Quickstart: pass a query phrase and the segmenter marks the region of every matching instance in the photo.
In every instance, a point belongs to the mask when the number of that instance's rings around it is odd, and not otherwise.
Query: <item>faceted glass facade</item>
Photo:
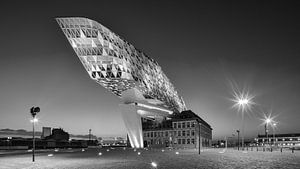
[[[134,88],[138,89],[146,99],[153,99],[161,101],[165,107],[175,112],[180,112],[186,109],[185,104],[181,97],[180,97],[172,84],[156,61],[155,61],[116,34],[111,31],[102,25],[90,19],[77,17],[73,17],[71,18],[57,18],[56,20],[79,58],[91,78],[104,87],[112,92],[117,96],[122,97],[122,92],[129,89]]]

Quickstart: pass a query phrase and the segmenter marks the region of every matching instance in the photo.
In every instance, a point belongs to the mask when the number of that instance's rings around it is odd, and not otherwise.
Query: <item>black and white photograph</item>
[[[64,1],[52,0],[32,0],[22,1],[13,0],[1,2],[0,9],[0,53],[0,169],[258,169],[300,169],[300,1],[266,0],[127,0],[68,0]]]

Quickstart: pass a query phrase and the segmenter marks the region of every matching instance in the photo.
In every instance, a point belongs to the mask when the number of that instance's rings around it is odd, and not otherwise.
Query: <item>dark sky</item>
[[[180,3],[175,1],[99,1],[52,1],[46,2],[32,1],[1,3],[0,18],[1,23],[0,30],[1,34],[0,47],[1,52],[0,71],[0,128],[26,129],[31,130],[29,110],[31,106],[41,106],[41,112],[38,116],[40,120],[38,127],[46,126],[61,127],[72,134],[87,134],[89,129],[98,136],[109,135],[125,135],[125,127],[122,120],[119,108],[119,99],[107,90],[90,79],[56,22],[54,17],[65,16],[83,16],[97,21],[125,39],[157,61],[185,101],[188,107],[199,115],[212,126],[214,139],[232,135],[236,129],[241,128],[241,116],[236,109],[232,109],[230,82],[234,82],[243,89],[246,85],[255,96],[254,100],[256,104],[246,117],[245,130],[247,136],[253,136],[264,132],[260,122],[264,112],[268,112],[272,110],[278,122],[277,132],[287,133],[300,132],[300,101],[299,97],[300,91],[300,45],[300,15],[299,3],[290,1],[249,1],[237,2],[225,1],[208,1],[194,2],[185,0]]]

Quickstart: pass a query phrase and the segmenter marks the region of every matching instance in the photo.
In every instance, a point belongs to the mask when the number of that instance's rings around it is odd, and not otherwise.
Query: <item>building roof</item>
[[[200,117],[196,114],[190,110],[185,110],[187,111],[182,111],[181,113],[177,113],[175,114],[171,117],[172,119],[172,121],[181,121],[192,120],[196,120],[202,124],[203,124],[211,129],[212,129],[210,125]]]

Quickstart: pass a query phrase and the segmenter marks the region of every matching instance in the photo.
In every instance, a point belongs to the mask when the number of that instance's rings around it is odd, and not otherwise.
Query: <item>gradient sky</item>
[[[203,1],[196,3],[187,0],[180,3],[173,1],[99,1],[51,1],[47,2],[31,1],[18,2],[10,1],[1,3],[0,18],[1,23],[0,30],[1,34],[0,47],[1,52],[0,71],[0,128],[24,129],[31,130],[29,109],[33,106],[40,106],[42,111],[38,115],[40,121],[38,125],[40,131],[42,126],[61,127],[73,134],[87,134],[90,127],[93,134],[100,136],[113,136],[120,135],[125,136],[125,127],[118,107],[120,100],[114,95],[90,79],[60,28],[56,22],[54,17],[67,16],[83,16],[97,21],[125,39],[157,61],[185,101],[188,107],[209,123],[213,129],[213,137],[217,139],[232,135],[236,129],[241,128],[241,115],[232,107],[230,82],[236,83],[241,88],[248,87],[255,96],[254,100],[256,104],[251,111],[247,113],[245,120],[245,136],[251,137],[263,132],[262,120],[264,112],[272,111],[279,123],[276,132],[287,133],[300,132],[300,98],[300,61],[299,57],[300,41],[300,15],[299,3],[282,2],[245,1],[241,2]]]

